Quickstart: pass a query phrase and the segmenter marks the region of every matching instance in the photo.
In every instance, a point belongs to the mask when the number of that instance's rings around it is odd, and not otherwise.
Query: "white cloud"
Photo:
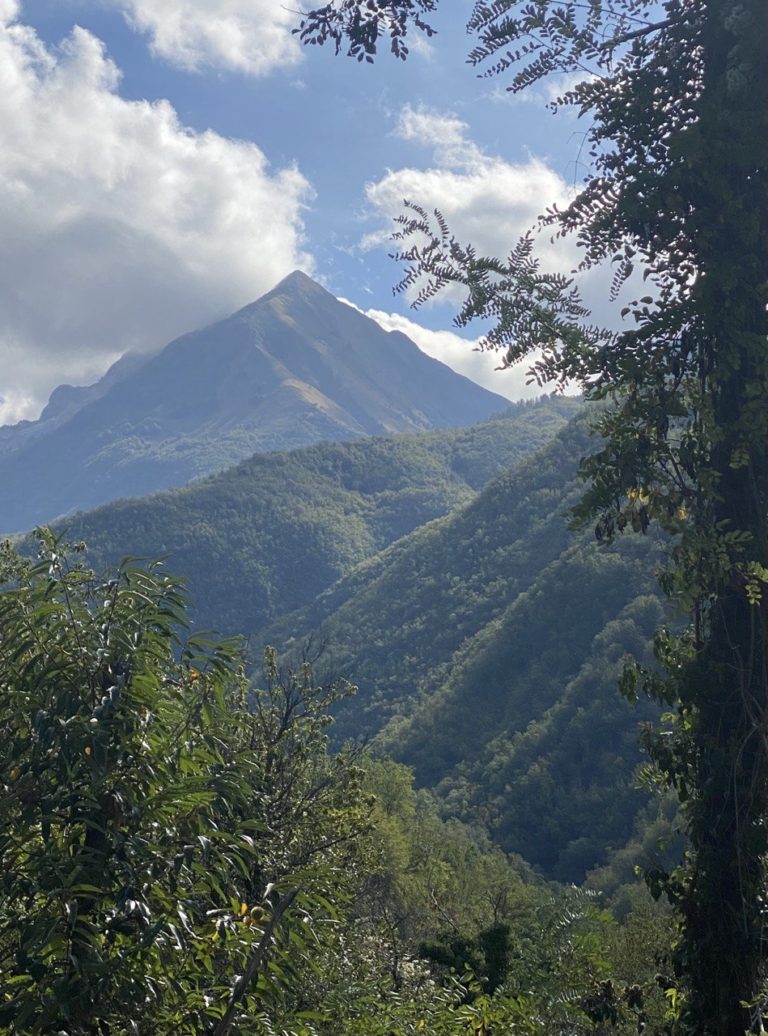
[[[366,198],[374,214],[386,220],[386,226],[367,235],[363,240],[363,247],[375,247],[388,242],[393,218],[401,212],[404,198],[415,201],[428,210],[441,209],[457,239],[474,244],[480,252],[491,255],[504,255],[523,233],[530,229],[547,206],[567,202],[569,191],[563,179],[539,159],[533,158],[522,164],[514,164],[484,152],[469,137],[467,125],[455,116],[426,109],[406,107],[401,114],[395,133],[402,139],[421,143],[431,151],[431,164],[426,168],[406,167],[389,171],[379,180],[366,186]],[[543,259],[548,267],[571,269],[576,253],[570,243],[557,242],[547,246]]]
[[[255,299],[297,265],[311,271],[311,261],[302,249],[302,207],[311,195],[310,186],[295,167],[271,171],[263,153],[254,144],[226,139],[213,132],[196,133],[182,125],[169,102],[126,101],[116,92],[120,74],[94,36],[79,28],[56,50],[46,49],[31,29],[13,21],[16,4],[0,0],[0,394],[0,423],[35,414],[53,386],[63,380],[82,382],[94,378],[119,352],[155,346]]]
[[[130,24],[140,31],[149,35],[153,51],[176,65],[193,70],[209,67],[222,68],[256,76],[266,75],[277,67],[296,64],[301,58],[301,46],[291,31],[297,23],[297,14],[291,7],[273,0],[105,0],[124,12]]]
[[[389,313],[375,309],[362,310],[347,299],[341,300],[377,322],[385,331],[398,331],[408,336],[423,352],[487,389],[514,401],[535,398],[541,395],[544,390],[535,384],[528,384],[528,371],[531,363],[526,362],[504,370],[499,370],[500,358],[499,353],[479,351],[479,339],[467,339],[449,330],[434,330],[428,329],[400,314]]]
[[[414,141],[432,149],[434,159],[438,165],[458,169],[470,170],[483,164],[484,158],[482,153],[467,135],[468,125],[453,114],[439,113],[423,107],[417,108],[406,106],[401,112],[395,132],[396,136],[403,140]]]
[[[3,416],[6,424],[14,424],[24,419],[29,413],[31,408],[34,408],[35,403],[34,399],[19,392],[12,391],[4,396],[0,396],[0,412]]]
[[[435,55],[435,51],[433,46],[426,35],[419,33],[415,33],[408,38],[407,43],[410,55],[415,55],[428,62],[433,62]]]

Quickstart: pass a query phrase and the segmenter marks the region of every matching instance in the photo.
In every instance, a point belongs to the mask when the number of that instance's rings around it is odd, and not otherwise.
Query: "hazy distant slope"
[[[1,430],[0,436],[0,531],[15,531],[120,497],[138,496],[225,468],[256,451],[284,449],[324,440],[342,440],[357,436],[460,426],[483,420],[506,407],[508,401],[480,387],[424,354],[404,334],[387,332],[353,308],[342,303],[302,273],[293,273],[259,301],[206,329],[182,336],[151,357],[125,357],[96,385],[85,389],[59,388],[39,421]]]
[[[405,436],[354,439],[344,443],[318,445],[284,453],[256,455],[232,469],[179,489],[136,500],[119,501],[65,522],[69,538],[85,539],[97,564],[113,562],[125,555],[156,556],[169,553],[169,568],[188,579],[196,622],[230,633],[258,634],[266,623],[308,603],[352,567],[415,528],[467,502],[498,471],[517,462],[549,441],[581,405],[574,399],[546,399],[509,408],[503,416],[467,428]]]

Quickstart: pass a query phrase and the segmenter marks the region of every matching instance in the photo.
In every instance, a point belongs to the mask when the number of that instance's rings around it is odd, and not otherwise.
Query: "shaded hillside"
[[[468,428],[387,438],[363,438],[337,444],[323,444],[285,453],[257,455],[224,473],[204,479],[188,487],[137,500],[119,501],[66,522],[68,538],[86,540],[97,565],[105,565],[126,555],[151,556],[169,555],[169,568],[188,579],[197,624],[230,633],[258,634],[266,623],[304,605],[362,561],[415,528],[473,499],[477,492],[497,471],[514,464],[549,441],[581,405],[574,399],[547,399],[508,408],[503,416]]]
[[[616,678],[623,653],[645,654],[650,634],[663,615],[652,577],[658,546],[652,538],[628,536],[611,549],[597,546],[590,531],[569,533],[565,514],[583,490],[577,475],[578,460],[592,445],[585,419],[565,420],[581,407],[573,400],[548,400],[513,408],[508,415],[464,430],[321,445],[282,454],[260,455],[219,476],[144,500],[115,503],[70,522],[69,537],[85,539],[101,563],[125,554],[172,554],[169,567],[188,577],[198,626],[250,634],[255,656],[263,643],[275,643],[289,656],[301,655],[307,640],[328,645],[321,666],[350,678],[361,690],[338,710],[334,737],[371,737],[378,749],[413,767],[419,784],[435,788],[448,813],[482,824],[508,850],[518,852],[550,876],[577,881],[630,838],[636,813],[646,800],[635,784],[638,724],[655,713],[646,703],[633,709],[617,695]]]
[[[627,538],[612,549],[598,548],[588,532],[575,536],[566,529],[565,513],[582,488],[576,476],[578,460],[590,445],[584,421],[575,421],[538,454],[493,482],[464,508],[415,531],[351,573],[303,612],[277,624],[267,635],[277,644],[292,636],[293,651],[310,635],[328,645],[329,666],[355,680],[360,693],[337,714],[336,737],[372,735],[380,749],[413,766],[419,783],[436,787],[456,815],[481,819],[508,850],[518,852],[553,876],[574,881],[629,837],[635,813],[645,799],[634,785],[638,721],[653,714],[646,705],[634,710],[617,696],[616,678],[621,657],[627,651],[644,654],[649,636],[662,617],[653,579],[655,545],[650,538]]]
[[[13,532],[120,497],[139,496],[221,470],[258,451],[287,449],[323,440],[342,440],[357,436],[408,432],[472,424],[503,410],[509,403],[424,354],[400,332],[385,332],[378,324],[341,302],[303,274],[296,271],[258,301],[210,327],[180,337],[152,356],[125,356],[96,385],[85,388],[59,387],[39,420],[0,430],[0,531]]]

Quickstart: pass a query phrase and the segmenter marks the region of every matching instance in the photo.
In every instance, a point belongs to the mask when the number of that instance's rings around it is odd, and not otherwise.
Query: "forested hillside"
[[[345,686],[318,684],[309,668],[280,676],[273,653],[248,688],[234,645],[183,639],[184,597],[177,583],[152,565],[124,565],[105,581],[92,576],[79,549],[69,553],[49,534],[42,535],[36,564],[0,549],[0,619],[8,636],[0,639],[0,719],[7,736],[3,740],[0,900],[0,1028],[7,1034],[130,1032],[145,1036],[182,1032],[370,1036],[422,1033],[438,1036],[501,1031],[590,1033],[608,1011],[618,1032],[632,1033],[638,1023],[663,1019],[664,1000],[652,977],[670,932],[664,918],[644,905],[629,912],[621,929],[591,895],[543,882],[521,858],[507,856],[476,828],[440,817],[431,794],[415,790],[408,768],[352,750],[328,754],[325,711]]]
[[[256,455],[227,472],[202,480],[187,488],[140,499],[121,501],[70,520],[65,525],[68,538],[85,540],[96,564],[108,565],[127,555],[159,557],[167,554],[170,569],[186,578],[194,601],[193,615],[198,627],[214,627],[223,632],[258,636],[267,622],[305,605],[357,564],[420,525],[472,500],[477,492],[491,477],[543,446],[581,406],[576,399],[553,398],[510,407],[502,416],[470,427],[402,437],[361,439],[337,444],[326,443],[286,453]]]
[[[647,704],[632,709],[615,691],[622,655],[646,656],[648,639],[663,615],[654,587],[655,541],[644,536],[607,549],[567,528],[567,513],[583,490],[577,471],[580,456],[596,446],[577,400],[545,399],[468,429],[316,446],[283,454],[261,455],[188,488],[110,505],[68,523],[67,537],[85,541],[98,565],[113,563],[122,555],[169,556],[168,566],[187,579],[195,605],[191,613],[196,626],[246,635],[256,664],[266,643],[294,662],[319,650],[318,671],[346,677],[359,687],[356,696],[335,706],[334,740],[373,737],[376,749],[412,766],[419,784],[434,788],[448,813],[482,825],[504,848],[520,853],[551,876],[577,881],[630,838],[638,809],[647,801],[633,774],[639,762],[638,724],[654,714]]]
[[[467,506],[412,533],[357,568],[302,613],[280,621],[265,636],[274,643],[291,642],[296,653],[307,638],[325,645],[329,668],[355,680],[358,696],[339,707],[334,737],[374,736],[377,747],[414,767],[418,782],[436,787],[452,814],[482,821],[506,849],[520,852],[554,876],[575,881],[630,836],[635,813],[645,799],[632,774],[641,757],[637,744],[638,722],[655,714],[647,705],[633,709],[616,694],[619,663],[626,652],[646,657],[648,640],[663,616],[653,577],[656,543],[650,538],[627,540],[616,547],[600,548],[589,533],[576,536],[567,529],[567,510],[579,496],[578,459],[592,446],[585,420],[577,419],[536,455],[496,479]]]

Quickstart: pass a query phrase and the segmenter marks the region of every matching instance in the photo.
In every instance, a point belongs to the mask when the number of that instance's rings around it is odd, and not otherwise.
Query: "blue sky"
[[[298,15],[272,0],[0,0],[0,423],[35,417],[55,384],[92,382],[124,350],[156,348],[178,334],[211,321],[255,299],[297,265],[389,327],[404,329],[432,354],[511,398],[528,393],[522,372],[494,373],[495,358],[474,352],[451,328],[451,301],[412,313],[405,298],[391,296],[399,270],[387,257],[389,231],[404,195],[445,211],[458,235],[491,252],[503,252],[547,204],[564,199],[583,174],[579,159],[584,130],[571,113],[551,115],[545,105],[561,84],[539,88],[527,99],[509,97],[501,79],[482,79],[464,60],[471,43],[462,26],[472,4],[443,0],[432,41],[417,40],[405,65],[383,54],[373,66],[334,57],[331,48],[300,48],[290,30]],[[545,262],[569,270],[577,256],[572,244],[543,242]],[[596,273],[586,295],[600,296],[603,278]]]

